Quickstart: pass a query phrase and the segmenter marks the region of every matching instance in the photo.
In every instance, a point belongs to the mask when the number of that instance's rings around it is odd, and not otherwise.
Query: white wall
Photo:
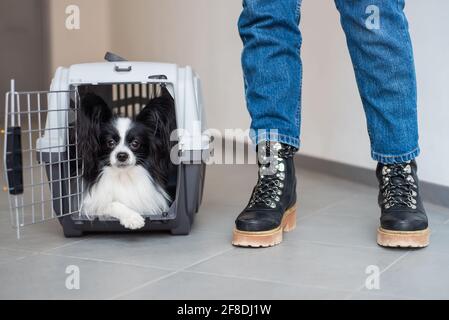
[[[240,59],[241,45],[236,26],[241,7],[241,0],[192,0],[188,1],[172,0],[105,0],[95,1],[79,0],[72,3],[82,3],[82,13],[94,6],[95,11],[91,12],[82,34],[77,35],[61,30],[61,17],[55,17],[53,23],[57,28],[53,45],[53,60],[56,65],[86,60],[98,60],[107,46],[130,59],[167,61],[193,65],[201,77],[204,84],[209,126],[220,129],[231,128],[248,128],[249,119],[244,102]],[[375,163],[370,159],[369,146],[364,116],[342,30],[339,25],[339,17],[332,0],[303,0],[303,13],[302,28],[304,36],[303,56],[304,62],[303,119],[302,153],[323,158],[374,169]],[[407,0],[407,9],[415,51],[418,77],[422,155],[419,160],[422,180],[449,186],[449,106],[449,60],[447,56],[449,49],[449,2],[445,0]],[[59,16],[61,8],[67,1],[51,0]],[[94,16],[97,11],[99,19]]]
[[[303,7],[303,27],[304,39],[303,56],[305,65],[304,69],[303,130],[303,153],[369,168],[373,168],[375,164],[371,160],[369,154],[369,142],[363,113],[348,52],[346,48],[343,31],[338,27],[339,17],[332,1],[317,1],[305,0]],[[447,57],[449,50],[449,2],[444,0],[430,0],[426,1],[408,0],[406,10],[409,20],[412,38],[414,43],[419,90],[419,113],[422,154],[419,159],[421,178],[427,181],[449,186],[449,125],[449,61]]]
[[[408,7],[407,12],[410,18],[412,37],[414,41],[419,90],[419,111],[421,131],[421,144],[423,151],[421,161],[423,178],[429,181],[449,186],[449,82],[449,39],[448,35],[449,29],[449,2],[444,0],[430,0],[424,1],[413,0]]]

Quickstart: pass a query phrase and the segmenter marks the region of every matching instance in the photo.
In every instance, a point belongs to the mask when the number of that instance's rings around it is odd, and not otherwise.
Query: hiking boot
[[[428,227],[428,219],[421,198],[419,188],[419,181],[417,175],[417,165],[415,161],[399,164],[383,164],[379,163],[376,172],[380,188],[378,200],[381,210],[380,227],[378,231],[377,241],[379,245],[386,247],[404,247],[419,248],[428,246],[429,243],[430,231]]]
[[[294,156],[298,149],[291,146],[277,142],[263,142],[257,147],[259,158],[258,163],[259,167],[257,183],[253,190],[251,197],[247,206],[241,213],[236,220],[236,226],[233,237],[232,245],[246,247],[270,247],[281,243],[283,238],[283,232],[288,232],[292,230],[296,227],[296,180],[294,162]]]

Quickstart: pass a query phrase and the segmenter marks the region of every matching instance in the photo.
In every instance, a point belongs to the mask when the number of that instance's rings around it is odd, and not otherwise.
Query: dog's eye
[[[139,141],[137,140],[133,140],[130,145],[133,150],[135,150],[139,149],[141,145]]]
[[[112,149],[115,148],[116,144],[115,140],[111,139],[107,141],[107,144],[108,148]]]

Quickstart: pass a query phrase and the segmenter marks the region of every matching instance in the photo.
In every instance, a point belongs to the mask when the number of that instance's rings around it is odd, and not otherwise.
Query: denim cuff
[[[420,152],[420,148],[418,147],[413,150],[407,153],[398,155],[388,155],[377,153],[373,151],[372,152],[372,159],[383,164],[394,164],[407,162],[412,160],[419,156]]]
[[[253,144],[257,146],[260,142],[267,141],[271,141],[280,142],[294,147],[298,149],[299,151],[300,145],[300,140],[297,138],[282,134],[270,132],[257,132],[257,130],[251,130],[249,136],[250,134],[250,139],[252,140]]]

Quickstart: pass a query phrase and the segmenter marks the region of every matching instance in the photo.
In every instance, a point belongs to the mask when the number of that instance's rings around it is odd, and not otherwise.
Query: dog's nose
[[[117,156],[117,160],[120,162],[126,162],[128,160],[129,156],[127,153],[121,152],[122,153],[118,153]]]

